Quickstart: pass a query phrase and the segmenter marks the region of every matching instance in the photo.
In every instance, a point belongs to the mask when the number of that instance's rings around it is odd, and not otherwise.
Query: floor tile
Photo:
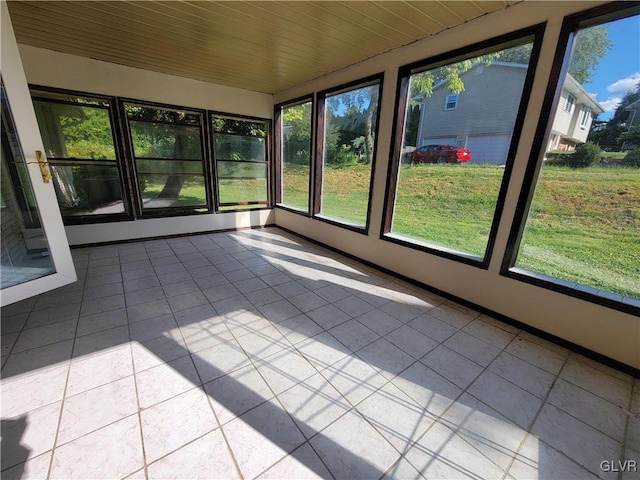
[[[605,459],[616,459],[621,458],[622,450],[621,444],[566,413],[546,403],[530,431],[542,441],[562,453],[591,472],[605,479],[616,478],[618,474],[613,472],[605,473],[600,468],[600,462]]]
[[[515,333],[510,333],[494,326],[480,319],[476,319],[461,330],[480,339],[499,349],[503,349],[512,341],[515,336]]]
[[[172,332],[159,337],[142,342],[132,342],[131,346],[135,372],[138,372],[181,358],[189,354],[189,351],[182,337],[181,333]]]
[[[306,313],[310,318],[323,328],[328,330],[350,319],[350,316],[339,309],[332,305],[326,305],[324,306]]]
[[[151,463],[172,452],[201,436],[218,428],[218,425],[206,395],[200,388],[196,388],[157,404],[141,412],[140,417],[146,462]]]
[[[60,421],[60,425],[58,433],[57,444],[61,445],[110,424],[136,413],[138,409],[134,378],[130,376],[111,383],[106,384],[70,397],[65,400]]]
[[[598,477],[553,448],[534,436],[530,435],[519,452],[509,471],[509,477],[518,480],[527,480],[533,478],[554,478],[570,480],[596,480]]]
[[[321,371],[321,373],[352,405],[356,405],[369,396],[388,381],[366,362],[355,356],[348,356]]]
[[[624,439],[627,416],[625,409],[559,378],[552,389],[547,402],[606,434],[621,443]]]
[[[456,399],[461,394],[462,390],[446,379],[427,367],[420,363],[415,363],[401,374],[392,380],[392,383],[421,406],[428,412],[436,416],[441,415]]]
[[[404,324],[387,313],[377,309],[376,309],[355,318],[361,323],[371,330],[382,336],[389,333],[403,325]]]
[[[380,338],[378,334],[368,328],[356,320],[349,320],[327,331],[352,352],[357,351],[369,344]]]
[[[56,368],[60,365],[67,363],[71,358],[73,346],[73,340],[68,340],[9,355],[2,369],[2,377],[6,379],[15,375],[26,373],[34,373],[36,370]]]
[[[109,350],[116,349],[128,345],[130,339],[129,326],[125,325],[97,332],[82,336],[76,338],[73,351],[73,357],[75,358],[101,354]]]
[[[533,421],[542,403],[541,399],[529,393],[512,383],[489,371],[484,371],[466,391],[490,407],[500,412],[506,417],[519,426],[524,429],[528,429]]]
[[[273,398],[273,393],[254,366],[250,364],[205,384],[204,387],[220,424],[223,425],[252,409]]]
[[[66,395],[71,396],[102,385],[110,383],[133,374],[132,358],[130,346],[126,345],[119,348],[86,357],[75,358],[70,367],[68,383]]]
[[[245,478],[253,478],[264,472],[282,459],[285,455],[304,443],[305,439],[289,416],[281,409],[279,404],[265,402],[265,403],[230,422],[222,427],[240,469]]]
[[[209,382],[215,379],[228,374],[249,364],[250,360],[239,345],[235,340],[233,340],[204,349],[192,354],[192,357],[197,371],[203,383]]]
[[[2,471],[2,478],[6,480],[34,480],[47,478],[52,452],[50,451],[32,458],[27,461],[6,470]]]
[[[79,319],[77,327],[77,335],[80,336],[106,330],[127,324],[128,322],[126,309],[122,308],[116,310],[81,316]]]
[[[376,341],[359,350],[357,354],[360,358],[367,362],[382,375],[387,379],[391,379],[405,369],[415,361],[415,359],[383,338],[381,338]]]
[[[192,361],[190,357],[184,357],[143,371],[136,374],[136,382],[140,408],[147,408],[192,389],[200,384],[200,381]]]
[[[502,352],[489,366],[488,369],[522,388],[540,398],[545,398],[551,387],[555,379],[553,375],[517,357],[506,352]]]
[[[277,323],[275,326],[286,338],[293,345],[312,337],[324,331],[322,327],[321,327],[307,316],[302,314]]]
[[[428,314],[424,314],[409,322],[408,325],[435,340],[439,342],[443,342],[448,338],[455,334],[458,330],[457,328],[447,323]]]
[[[349,410],[351,406],[325,378],[319,374],[315,374],[278,395],[278,399],[297,424],[301,431],[308,439],[312,437]]]
[[[405,458],[401,458],[399,462],[398,462],[388,470],[382,480],[402,479],[407,480],[421,480],[425,478],[417,471],[415,467],[408,462]]]
[[[64,393],[64,389],[69,369],[69,364],[59,366],[40,371],[32,372],[16,377],[5,378],[3,374],[1,413],[2,418],[14,417],[49,404],[62,400]]]
[[[528,431],[520,427],[496,410],[488,406],[465,392],[444,414],[440,422],[455,432],[465,441],[502,469],[508,469]]]
[[[138,470],[144,465],[140,428],[137,415],[133,415],[124,419],[77,439],[58,448],[54,453],[51,468],[51,478],[121,478]]]
[[[358,412],[350,411],[313,438],[310,442],[315,451],[323,458],[329,470],[335,478],[379,478],[400,457],[397,452]]]
[[[211,478],[233,479],[240,478],[220,430],[216,430],[198,439],[176,451],[153,463],[148,468],[148,479]]]
[[[385,439],[393,445],[398,452],[402,453],[408,450],[420,437],[433,422],[435,418],[394,385],[392,383],[388,383],[356,406],[358,412],[372,424]]]
[[[416,359],[419,359],[436,347],[438,343],[425,335],[408,326],[405,325],[386,335],[384,338],[396,346]]]
[[[561,354],[530,341],[518,335],[505,349],[505,351],[542,369],[552,374],[556,375],[560,371],[566,360],[566,355]]]
[[[517,328],[276,229],[270,228],[74,249],[79,282],[2,309],[2,356],[3,478],[44,478],[52,464],[51,478],[467,478],[591,478],[631,480],[633,472],[603,472],[601,459],[638,458],[640,445],[640,381]],[[6,443],[7,435],[21,441]]]
[[[483,370],[481,366],[475,363],[441,344],[421,359],[422,363],[459,387],[465,389],[472,383]]]
[[[406,455],[407,460],[426,478],[443,478],[468,479],[486,478],[491,479],[502,478],[504,471],[468,443],[454,431],[442,424],[436,423]]]
[[[621,407],[628,408],[632,387],[630,382],[614,377],[594,368],[583,362],[579,361],[572,357],[569,359],[560,373],[560,378],[579,386]]]
[[[499,349],[479,339],[464,332],[459,331],[444,342],[444,345],[480,365],[484,367],[488,366],[500,353]]]
[[[298,383],[316,374],[317,370],[304,356],[294,349],[286,348],[270,356],[254,361],[256,367],[272,390],[277,394],[287,390]]]
[[[13,417],[2,419],[2,444],[1,459],[2,469],[9,468],[53,449],[61,406],[61,402],[56,402]]]
[[[331,475],[317,455],[308,443],[306,443],[295,450],[258,477],[259,479],[270,480],[293,479],[322,479],[331,478]]]
[[[429,315],[430,315],[443,321],[458,329],[463,328],[474,320],[474,316],[470,315],[448,305],[441,305],[429,311]]]

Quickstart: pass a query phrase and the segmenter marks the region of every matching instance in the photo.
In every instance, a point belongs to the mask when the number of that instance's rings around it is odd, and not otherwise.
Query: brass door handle
[[[41,172],[42,178],[44,183],[50,183],[51,179],[51,176],[47,168],[48,163],[45,157],[42,152],[38,150],[39,151],[35,151],[38,164]]]

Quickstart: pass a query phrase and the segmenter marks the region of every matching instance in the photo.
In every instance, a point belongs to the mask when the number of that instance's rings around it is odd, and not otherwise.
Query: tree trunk
[[[374,150],[375,136],[373,130],[373,120],[374,114],[377,108],[377,102],[371,101],[367,110],[366,115],[366,129],[365,142],[367,161],[368,164],[371,165],[373,161]]]
[[[169,175],[165,184],[162,190],[158,196],[159,199],[172,199],[177,200],[183,184],[183,177],[180,175]],[[183,139],[183,134],[179,129],[174,146],[174,159],[181,159],[186,156],[184,150],[186,150],[186,139]]]

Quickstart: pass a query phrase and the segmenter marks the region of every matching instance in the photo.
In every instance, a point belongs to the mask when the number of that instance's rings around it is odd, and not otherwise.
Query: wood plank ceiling
[[[283,2],[207,1],[9,1],[8,5],[18,42],[24,44],[139,68],[272,94],[395,48],[400,47],[479,17],[505,8],[520,1],[287,1]]]

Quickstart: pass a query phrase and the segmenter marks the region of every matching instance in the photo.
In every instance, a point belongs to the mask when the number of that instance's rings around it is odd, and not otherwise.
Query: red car
[[[434,144],[420,147],[410,154],[410,163],[414,164],[419,163],[452,163],[467,162],[471,159],[469,150],[465,148],[457,148],[450,145]]]

